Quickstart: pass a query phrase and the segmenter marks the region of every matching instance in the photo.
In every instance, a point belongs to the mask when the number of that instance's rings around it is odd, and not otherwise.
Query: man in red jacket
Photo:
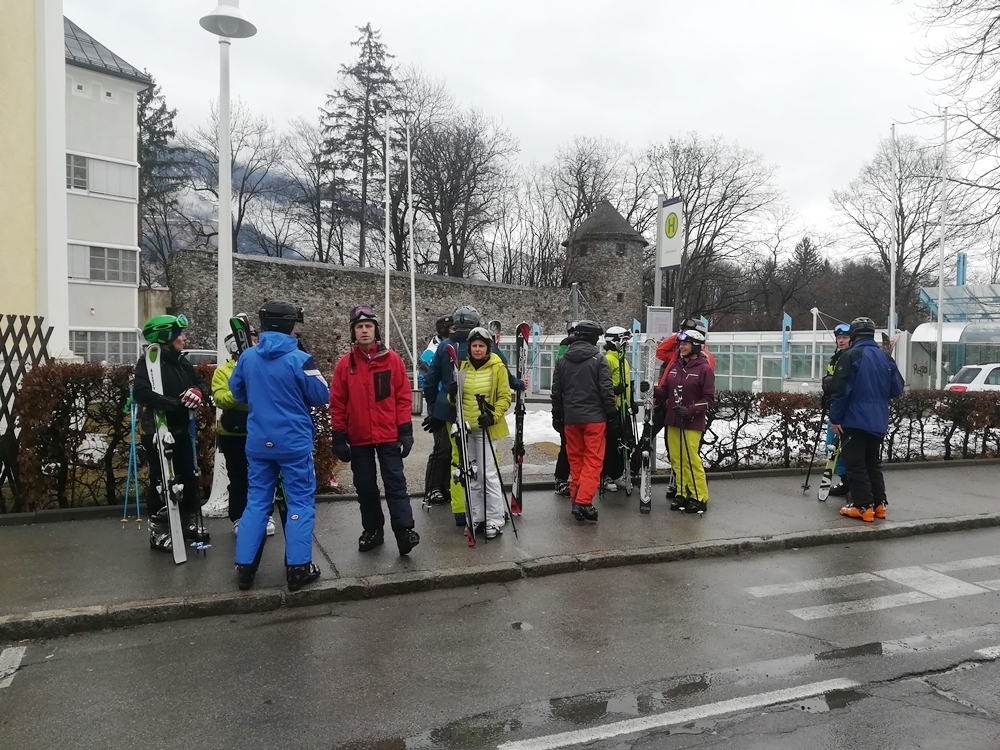
[[[363,530],[359,540],[359,552],[369,551],[384,543],[384,520],[376,474],[376,455],[382,476],[392,529],[401,555],[406,555],[419,543],[404,475],[403,460],[409,453],[413,444],[411,416],[412,394],[404,363],[398,354],[382,345],[378,317],[370,305],[353,308],[350,317],[352,349],[335,364],[330,391],[333,451],[339,460],[351,463],[354,483],[358,493]]]

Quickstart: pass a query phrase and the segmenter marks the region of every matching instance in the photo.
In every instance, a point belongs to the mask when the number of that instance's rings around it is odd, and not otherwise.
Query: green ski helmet
[[[173,341],[185,329],[190,326],[187,318],[182,314],[178,316],[168,315],[159,315],[148,320],[144,325],[142,331],[143,336],[146,341],[153,344],[167,344]]]

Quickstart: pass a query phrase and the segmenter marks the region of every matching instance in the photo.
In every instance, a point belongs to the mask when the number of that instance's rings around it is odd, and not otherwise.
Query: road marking
[[[804,620],[811,620],[829,617],[875,611],[914,604],[935,601],[934,597],[916,591],[900,594],[890,595],[817,606],[788,610],[790,614]]]
[[[985,639],[994,639],[1000,636],[1000,625],[992,624],[958,629],[939,633],[925,634],[920,634],[901,639],[883,642],[882,649],[884,655],[942,650],[943,651],[954,649],[957,645]]]
[[[26,647],[21,646],[19,647],[9,647],[3,650],[0,654],[0,689],[9,687],[12,681],[26,651]]]
[[[912,566],[887,570],[875,571],[876,575],[903,585],[938,599],[946,599],[983,593],[987,590],[978,586],[928,569],[920,566]]]
[[[987,567],[996,566],[1000,566],[1000,556],[989,556],[942,563],[937,563],[927,564],[925,567],[935,571],[943,573]]]
[[[1000,646],[994,646],[977,650],[976,653],[985,658],[990,659],[995,659],[1000,658]]]
[[[861,683],[846,679],[835,679],[737,698],[655,715],[625,720],[582,730],[577,730],[536,738],[504,743],[497,746],[500,750],[552,750],[569,746],[586,744],[623,735],[639,733],[676,724],[681,724],[723,714],[736,713],[758,708],[785,703],[837,690],[846,690],[859,687]]]
[[[746,592],[756,597],[763,597],[839,588],[860,584],[881,581],[879,577],[871,573],[858,573],[860,574],[845,575],[780,584],[776,584],[747,588]]]
[[[1000,591],[1000,579],[990,579],[992,580],[978,581],[975,583],[978,585],[984,587],[993,591]]]

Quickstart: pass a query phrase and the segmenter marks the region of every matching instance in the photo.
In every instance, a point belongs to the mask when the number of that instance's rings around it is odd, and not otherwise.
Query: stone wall
[[[285,299],[305,308],[302,342],[327,372],[349,346],[348,313],[354,305],[371,304],[381,316],[383,329],[390,324],[384,313],[384,271],[243,255],[234,255],[234,310],[249,313],[256,325],[258,307],[267,299]],[[520,321],[539,322],[543,334],[562,334],[570,314],[569,288],[533,288],[433,275],[416,275],[418,347],[421,351],[434,331],[434,320],[464,304],[474,305],[485,318],[500,320],[509,336]],[[217,293],[216,255],[212,251],[176,251],[170,260],[174,309],[190,318],[189,348],[215,348]],[[410,340],[409,274],[392,271],[390,278],[391,307],[408,347]],[[625,326],[632,321],[634,302],[631,293],[617,310],[605,303],[609,318]],[[407,359],[395,325],[391,326],[390,345]]]

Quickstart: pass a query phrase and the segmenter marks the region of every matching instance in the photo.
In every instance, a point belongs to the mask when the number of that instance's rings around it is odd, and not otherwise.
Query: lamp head
[[[257,27],[247,20],[239,9],[239,0],[219,0],[218,6],[209,14],[201,18],[199,22],[204,29],[218,36],[230,38],[247,38],[257,34]]]

